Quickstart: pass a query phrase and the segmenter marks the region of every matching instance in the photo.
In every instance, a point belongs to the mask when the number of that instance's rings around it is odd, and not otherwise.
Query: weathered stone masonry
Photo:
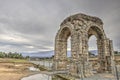
[[[89,38],[93,35],[95,35],[97,39],[97,41],[99,60],[100,67],[99,68],[99,72],[104,72],[108,71],[110,72],[112,71],[112,67],[111,67],[113,63],[113,48],[112,41],[108,38],[107,38],[103,29],[103,24],[102,20],[96,17],[94,17],[83,14],[79,13],[81,14],[76,14],[69,17],[64,20],[61,24],[57,34],[55,38],[55,53],[54,62],[54,66],[53,66],[55,70],[65,70],[67,69],[67,65],[70,65],[69,68],[69,70],[70,74],[74,75],[78,75],[81,74],[85,77],[91,75],[91,68],[89,63],[88,48],[88,42]],[[70,63],[68,64],[67,59],[67,40],[70,36],[71,38],[71,52],[72,58]]]

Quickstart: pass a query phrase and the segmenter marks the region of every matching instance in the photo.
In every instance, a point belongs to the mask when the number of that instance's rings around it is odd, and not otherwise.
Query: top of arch
[[[66,18],[61,24],[62,25],[68,22],[72,22],[74,20],[80,20],[91,21],[97,24],[103,25],[103,23],[101,19],[97,17],[88,15],[81,13],[77,13],[79,14],[72,15]]]

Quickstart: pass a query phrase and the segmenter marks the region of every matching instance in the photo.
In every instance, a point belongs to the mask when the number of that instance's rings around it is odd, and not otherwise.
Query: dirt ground
[[[18,60],[18,62],[16,59],[14,63],[14,59],[1,59],[0,57],[0,80],[20,80],[22,77],[30,75],[35,73],[36,72],[29,71],[28,67],[33,66],[33,64],[29,63],[26,61],[22,61]]]

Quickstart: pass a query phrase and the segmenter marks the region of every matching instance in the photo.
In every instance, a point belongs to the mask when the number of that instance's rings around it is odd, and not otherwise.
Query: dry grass
[[[14,59],[6,59],[8,58],[4,59],[0,58],[0,80],[21,80],[19,79],[25,76],[27,76],[34,73],[30,71],[29,72],[28,67],[32,66],[34,65],[30,63],[25,60],[22,60],[18,59],[20,60]]]

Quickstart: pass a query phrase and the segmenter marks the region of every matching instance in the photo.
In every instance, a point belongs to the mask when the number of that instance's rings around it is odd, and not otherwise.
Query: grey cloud
[[[120,49],[119,45],[120,35],[119,36],[120,24],[119,22],[120,18],[120,4],[119,6],[120,0],[50,0],[52,1],[46,0],[4,0],[0,0],[0,34],[5,34],[10,35],[6,32],[8,32],[17,36],[23,37],[24,38],[30,40],[30,42],[26,43],[25,42],[20,44],[17,41],[14,45],[12,42],[6,41],[6,43],[1,43],[1,47],[3,45],[7,45],[7,44],[20,47],[22,49],[16,49],[19,51],[25,50],[30,51],[34,50],[33,51],[41,49],[49,50],[48,46],[49,47],[54,47],[54,39],[60,24],[65,18],[73,14],[75,14],[81,12],[86,14],[95,16],[99,17],[103,20],[105,32],[109,38],[113,40],[115,49],[117,50]],[[23,46],[34,46],[34,48],[29,49]],[[15,50],[15,48],[13,46],[11,49]],[[94,41],[92,39],[91,45]]]

